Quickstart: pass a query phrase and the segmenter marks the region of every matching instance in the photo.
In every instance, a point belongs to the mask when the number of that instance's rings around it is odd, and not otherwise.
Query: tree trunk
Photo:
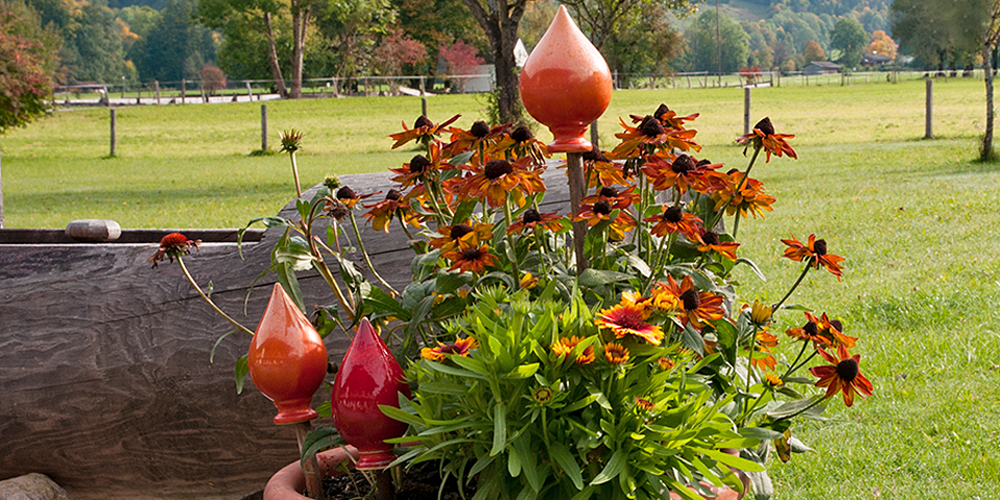
[[[528,0],[517,0],[510,5],[504,0],[488,0],[489,12],[485,10],[478,0],[464,0],[472,14],[489,39],[493,53],[499,95],[497,100],[500,123],[515,122],[521,120],[520,111],[518,85],[518,76],[515,71],[516,65],[513,52],[517,39],[518,26]]]
[[[993,144],[994,117],[995,113],[994,108],[992,62],[990,56],[991,48],[988,44],[984,44],[983,49],[984,63],[983,61],[986,92],[986,105],[987,109],[985,130],[982,142],[981,155],[981,160],[989,160],[993,155]]]
[[[265,12],[264,17],[266,28],[266,37],[268,40],[268,57],[273,78],[279,94],[283,97],[288,97],[288,91],[287,91],[278,60],[270,13]]]
[[[0,150],[0,229],[3,229],[5,227],[4,220],[3,193],[2,172],[2,150]]]
[[[302,72],[304,57],[304,48],[308,18],[310,6],[305,4],[304,6],[302,0],[292,2],[293,28],[293,51],[291,65],[292,77],[290,93],[290,97],[294,100],[302,97]]]

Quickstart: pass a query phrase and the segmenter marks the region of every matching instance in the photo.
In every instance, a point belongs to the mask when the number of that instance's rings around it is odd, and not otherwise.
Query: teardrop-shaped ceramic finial
[[[382,405],[398,407],[398,393],[402,392],[406,397],[410,397],[409,385],[405,382],[402,369],[367,319],[362,319],[338,372],[332,393],[331,401],[334,424],[344,440],[358,449],[361,457],[356,465],[360,470],[384,468],[395,459],[391,444],[385,444],[385,440],[401,436],[407,430],[407,424],[395,420],[382,413],[378,406]]]
[[[312,397],[323,381],[329,363],[326,349],[322,339],[308,320],[278,283],[276,282],[266,310],[251,342],[248,357],[249,373],[256,387],[267,397],[273,401],[279,412],[274,419],[274,424],[288,424],[306,421],[317,417],[317,413],[311,408]]]
[[[589,125],[603,114],[610,102],[612,91],[611,73],[606,62],[600,53],[581,31],[570,17],[565,7],[560,5],[551,25],[531,53],[521,72],[519,87],[523,104],[531,116],[548,127],[555,139],[548,147],[551,152],[583,152],[591,150],[592,144],[583,137]]]

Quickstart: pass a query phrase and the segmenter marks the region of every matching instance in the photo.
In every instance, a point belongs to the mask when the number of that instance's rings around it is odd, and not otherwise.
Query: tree
[[[815,40],[809,40],[803,49],[804,62],[807,64],[814,61],[826,61],[826,56],[821,46]]]
[[[718,47],[716,41],[716,12],[712,10],[705,10],[694,22],[685,34],[688,49],[684,57],[688,69],[694,71],[710,71],[714,72],[719,70],[719,57],[721,56],[721,71],[726,72],[736,72],[739,68],[746,66],[750,52],[749,47],[748,36],[741,26],[724,13],[719,16],[718,35],[721,41]]]
[[[876,30],[872,35],[871,40],[864,53],[872,54],[872,53],[884,55],[894,60],[897,54],[897,44],[882,30]]]
[[[668,8],[655,4],[643,4],[639,15],[634,17],[634,23],[610,36],[605,43],[602,50],[611,70],[623,73],[667,73],[671,71],[667,62],[676,58],[683,45],[682,36],[672,28],[668,20]]]
[[[450,75],[463,75],[468,74],[472,71],[474,67],[484,63],[483,58],[479,57],[478,52],[472,45],[467,44],[460,40],[456,40],[451,46],[443,45],[438,50],[440,57],[446,61],[448,66],[447,70]],[[464,91],[465,83],[464,79],[459,78],[458,83],[460,89]]]
[[[146,79],[162,81],[179,81],[183,79],[198,79],[205,64],[214,64],[216,50],[214,40],[210,31],[201,26],[194,24],[192,16],[193,4],[185,0],[168,0],[166,6],[145,37],[136,42],[132,50],[139,73]]]
[[[863,51],[868,43],[869,37],[860,23],[856,20],[852,18],[843,18],[838,20],[830,34],[831,38],[830,48],[840,51],[841,57],[836,61],[849,68],[856,67],[860,62]]]
[[[280,95],[289,96],[278,59],[277,48],[277,35],[274,28],[274,18],[282,12],[283,5],[277,0],[201,0],[195,14],[200,23],[210,28],[222,30],[224,34],[242,35],[247,30],[251,30],[263,36],[267,42],[267,59],[271,72],[271,76]]]
[[[484,34],[466,6],[463,0],[392,0],[392,6],[396,12],[398,25],[408,37],[418,41],[425,47],[431,64],[429,69],[432,74],[436,71],[434,62],[438,61],[438,48],[443,45],[451,44],[457,39],[476,47],[480,51],[489,51],[489,46]],[[533,5],[539,5],[536,1]]]
[[[598,50],[602,50],[606,42],[613,36],[620,33],[639,22],[646,7],[657,6],[665,7],[682,17],[693,11],[694,6],[689,4],[688,0],[563,0],[563,3],[571,8],[578,23]]]
[[[891,7],[892,31],[899,41],[900,45],[915,56],[924,61],[927,66],[937,65],[942,71],[948,55],[954,45],[952,29],[948,28],[949,12],[940,3],[932,0],[894,0]]]
[[[4,135],[11,128],[22,127],[32,120],[46,113],[49,108],[48,102],[51,98],[53,84],[52,75],[55,63],[54,56],[61,41],[52,28],[41,28],[40,18],[36,11],[21,0],[0,0],[0,135]],[[4,227],[2,180],[2,167],[0,167],[0,228]]]
[[[386,34],[395,20],[394,13],[388,0],[339,0],[320,5],[317,11],[317,20],[315,24],[324,37],[336,60],[335,71],[338,78],[346,79],[361,73],[371,63],[376,43],[380,37]]]
[[[525,10],[528,0],[464,0],[467,6],[489,40],[494,62],[498,91],[497,107],[500,122],[520,122],[520,112],[518,88],[518,78],[514,56],[518,27]]]

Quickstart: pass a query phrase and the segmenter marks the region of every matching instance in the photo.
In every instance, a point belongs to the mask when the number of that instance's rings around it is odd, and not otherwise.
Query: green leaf
[[[244,386],[245,379],[249,372],[248,365],[248,359],[247,355],[242,357],[238,358],[235,364],[235,377],[237,394],[241,394]]]
[[[768,500],[773,496],[774,492],[773,485],[766,471],[760,472],[748,472],[747,474],[750,478],[754,495],[754,500]]]
[[[588,500],[594,494],[595,487],[587,485],[584,489],[573,496],[570,500]]]
[[[467,151],[460,154],[456,155],[449,160],[449,163],[455,166],[460,166],[466,164],[471,158],[476,151]]]
[[[509,450],[507,457],[507,464],[508,472],[511,477],[517,477],[521,474],[522,468],[520,458],[516,450]]]
[[[568,476],[578,490],[582,490],[584,487],[582,476],[579,465],[567,446],[560,442],[552,442],[548,450],[549,454]]]
[[[701,334],[694,330],[689,322],[682,330],[681,335],[681,342],[684,347],[701,355],[704,355],[704,350],[705,344]]]
[[[482,455],[477,461],[469,471],[468,476],[474,476],[483,470],[487,467],[496,459],[496,455]]]
[[[432,361],[427,361],[423,364],[434,370],[447,374],[465,378],[487,379],[482,375],[463,369],[450,366],[446,364]]]
[[[474,212],[477,205],[477,201],[468,200],[460,203],[456,209],[451,224],[454,225],[461,223],[467,220],[472,214]]]
[[[569,405],[562,409],[560,413],[570,413],[581,409],[589,405],[598,399],[602,394],[591,394]]]
[[[441,272],[436,275],[436,292],[442,295],[452,293],[463,286],[472,284],[475,280],[474,276],[470,273],[456,272]]]
[[[396,407],[388,405],[377,405],[383,414],[395,420],[417,426],[426,425],[421,418],[406,412]]]
[[[214,354],[217,348],[223,340],[233,333],[240,330],[231,330],[218,338],[214,344],[210,352],[210,357],[209,359],[210,363],[214,363]]]
[[[485,375],[489,375],[491,370],[487,366],[485,363],[479,360],[457,355],[452,355],[449,359],[453,362],[461,367],[478,374]]]
[[[379,287],[368,284],[365,284],[360,287],[361,294],[364,300],[364,315],[369,316],[376,313],[388,314],[402,321],[408,321],[411,317],[411,313],[406,309],[400,306],[396,299],[393,298]]]
[[[305,308],[301,290],[292,265],[288,263],[275,265],[275,270],[278,280],[282,287],[303,313],[305,314]]]
[[[629,265],[637,271],[644,277],[648,278],[652,274],[652,270],[646,262],[637,256],[631,253],[627,253],[625,256],[627,261]]]
[[[490,451],[490,455],[495,455],[503,451],[505,447],[506,439],[505,406],[503,402],[497,402],[494,408],[494,431],[492,447]]]
[[[335,428],[322,426],[310,431],[304,438],[301,447],[302,451],[300,459],[301,465],[305,465],[306,460],[322,450],[345,443]]]
[[[708,449],[700,449],[700,453],[728,466],[748,472],[760,472],[765,470],[762,465],[721,451]]]
[[[805,411],[812,406],[816,405],[825,398],[821,394],[810,398],[786,402],[774,410],[767,412],[767,415],[773,419],[779,419],[791,417],[799,414]]]
[[[669,489],[678,494],[683,500],[705,500],[702,496],[697,494],[674,478],[665,475],[660,478],[671,488]]]
[[[533,375],[537,372],[539,367],[539,362],[522,365],[518,366],[508,374],[508,377],[518,379],[531,377]]]
[[[748,259],[740,257],[737,260],[735,264],[737,265],[742,264],[746,264],[758,277],[762,281],[767,281],[765,276],[756,264],[752,261]]]
[[[542,483],[538,474],[536,460],[536,454],[531,452],[528,445],[529,434],[525,433],[515,440],[513,448],[521,458],[521,465],[525,474],[525,478],[534,492],[540,491],[542,487]]]
[[[782,433],[770,429],[758,427],[746,427],[738,429],[738,433],[742,436],[761,440],[769,440],[780,439],[783,435]]]
[[[595,485],[602,484],[614,478],[621,472],[625,465],[626,459],[625,453],[621,450],[616,450],[612,455],[608,462],[602,470],[590,483],[590,485]]]
[[[622,282],[626,282],[633,276],[629,274],[606,270],[600,270],[589,268],[578,276],[578,282],[581,286],[594,287]]]

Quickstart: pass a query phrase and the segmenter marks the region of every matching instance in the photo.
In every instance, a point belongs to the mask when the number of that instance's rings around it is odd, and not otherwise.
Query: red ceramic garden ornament
[[[318,415],[311,407],[312,396],[322,383],[328,367],[328,355],[322,339],[305,316],[278,283],[276,283],[266,310],[251,342],[248,357],[249,373],[256,387],[267,397],[273,401],[279,412],[274,419],[274,424],[290,424],[308,421]]]
[[[599,52],[574,23],[564,6],[560,6],[548,30],[532,51],[521,72],[519,87],[523,104],[531,116],[548,127],[555,139],[548,147],[551,152],[587,152],[593,147],[584,137],[589,125],[603,114],[610,102],[612,90],[611,74],[606,62]]]
[[[402,369],[367,319],[362,319],[337,374],[331,400],[334,424],[344,440],[358,449],[361,457],[356,466],[360,470],[384,468],[395,459],[391,444],[385,444],[385,440],[401,436],[406,431],[407,425],[384,415],[378,406],[382,405],[398,407],[398,393],[402,392],[406,397],[410,397],[409,385],[405,382]]]

